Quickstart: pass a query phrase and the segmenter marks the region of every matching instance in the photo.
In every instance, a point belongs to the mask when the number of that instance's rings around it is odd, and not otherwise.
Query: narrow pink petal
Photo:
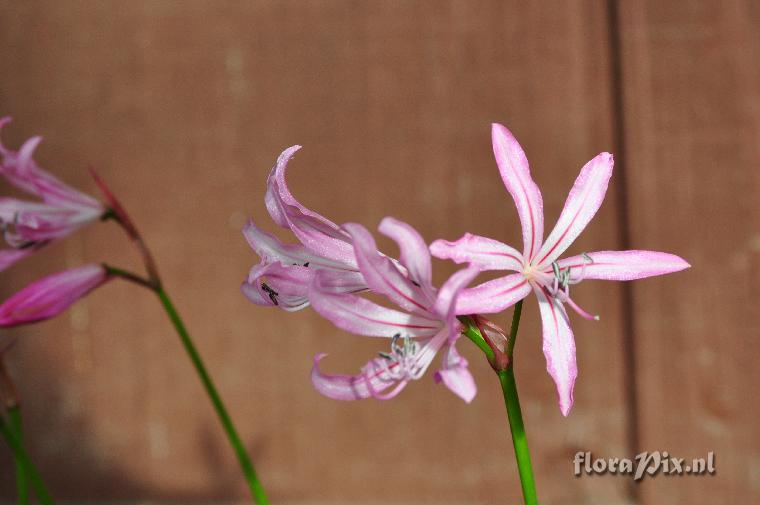
[[[337,294],[346,293],[355,293],[367,291],[368,287],[361,273],[352,271],[325,269],[319,269],[314,273],[319,272],[319,288],[320,292]]]
[[[109,277],[101,264],[92,264],[81,267],[57,273],[34,282],[13,295],[0,306],[0,327],[11,327],[35,322],[51,318],[59,314],[79,299],[85,296],[91,291],[106,282]]]
[[[543,207],[542,196],[538,187],[532,179],[527,158],[517,140],[507,128],[499,124],[492,124],[492,141],[495,158],[504,183],[515,202],[521,222],[524,245],[524,257],[531,258],[539,250],[543,236]]]
[[[279,155],[275,165],[272,169],[268,178],[267,185],[267,190],[265,196],[265,204],[268,211],[273,220],[280,226],[284,228],[290,228],[284,207],[285,203],[282,199],[280,190],[277,183],[277,177],[276,175],[281,166],[283,171],[294,154],[301,149],[301,145],[295,145],[286,149]],[[290,192],[286,190],[289,196]],[[294,198],[292,200],[297,203]],[[300,209],[300,204],[297,205]]]
[[[480,272],[476,267],[467,267],[456,272],[450,277],[438,291],[435,306],[435,313],[451,327],[455,322],[457,300],[464,287],[470,283]]]
[[[568,318],[564,308],[555,298],[551,297],[544,287],[537,286],[534,290],[538,299],[542,321],[543,333],[543,350],[547,364],[547,370],[554,381],[557,388],[561,413],[565,416],[569,414],[573,401],[573,389],[577,374],[577,369],[575,345],[573,333],[568,323]]]
[[[456,313],[459,315],[484,313],[495,313],[500,312],[513,305],[527,296],[531,290],[529,283],[520,272],[486,282],[472,288],[461,290],[456,305]]]
[[[266,205],[274,221],[283,227],[290,229],[304,246],[316,255],[343,263],[350,267],[355,267],[355,263],[353,247],[348,236],[334,223],[321,215],[306,208],[295,199],[288,189],[285,178],[287,163],[300,146],[293,146],[282,153],[279,158],[268,179],[268,187],[265,199]]]
[[[0,135],[0,156],[4,157],[10,155],[11,151],[3,144]],[[12,122],[12,118],[9,116],[5,116],[0,119],[0,134],[5,126]]]
[[[436,240],[430,246],[430,250],[433,256],[442,259],[448,259],[458,263],[468,263],[482,270],[506,270],[521,271],[523,266],[523,257],[517,250],[501,242],[488,238],[467,233],[455,242],[451,242],[443,240]]]
[[[691,266],[679,256],[667,253],[641,250],[628,250],[624,251],[600,251],[586,254],[592,261],[590,262],[581,255],[569,257],[559,260],[558,263],[561,269],[571,268],[571,280],[594,279],[623,281],[639,279],[671,273],[683,270]]]
[[[422,344],[422,348],[414,355],[412,360],[401,362],[397,359],[378,357],[371,359],[362,369],[362,373],[354,376],[338,375],[325,375],[319,369],[318,364],[325,355],[321,353],[315,357],[314,366],[312,370],[312,381],[316,389],[322,394],[331,398],[341,400],[355,400],[372,397],[376,399],[385,400],[395,397],[410,381],[420,377],[424,374],[438,351],[448,338],[448,332],[444,329]],[[391,386],[395,386],[388,392],[383,391]],[[404,365],[410,368],[404,369]]]
[[[341,269],[346,269],[345,264],[324,258],[313,253],[300,244],[284,244],[276,237],[262,230],[255,225],[253,221],[249,221],[245,226],[242,233],[253,250],[261,257],[263,261],[272,262],[278,261],[288,265],[307,265],[310,267],[321,267]]]
[[[6,198],[0,197],[0,224],[6,225],[5,236],[6,242],[12,246],[16,244],[37,243],[63,237],[77,230],[83,226],[99,218],[100,214],[87,209],[83,210],[55,206],[43,203],[25,201],[12,198]]]
[[[437,383],[441,382],[449,389],[467,403],[470,403],[476,395],[477,391],[477,387],[473,377],[468,368],[468,363],[466,359],[459,354],[453,344],[447,348],[443,366],[436,373],[434,377]]]
[[[380,369],[377,373],[363,374],[353,376],[324,374],[319,370],[319,363],[327,354],[317,354],[314,358],[314,362],[311,374],[311,381],[317,391],[328,398],[345,401],[358,400],[377,396],[396,382]],[[396,389],[396,394],[400,391]]]
[[[613,156],[608,153],[601,153],[583,167],[571,190],[555,227],[546,240],[532,263],[540,267],[550,266],[574,241],[592,219],[603,202],[612,172],[614,163]]]
[[[379,232],[393,239],[400,247],[400,262],[407,269],[409,277],[426,289],[432,294],[433,290],[432,283],[432,270],[430,253],[427,244],[418,232],[408,224],[391,217],[385,217],[379,227]]]
[[[0,272],[8,268],[17,262],[34,253],[37,248],[28,248],[24,249],[4,249],[0,250]]]
[[[368,300],[354,295],[336,293],[321,286],[323,279],[321,272],[315,276],[309,295],[312,306],[317,312],[340,328],[359,335],[391,337],[397,334],[404,336],[430,336],[439,331],[444,324],[439,321],[383,307]]]
[[[75,189],[59,180],[50,173],[39,167],[33,159],[34,152],[42,140],[41,137],[32,137],[25,142],[17,153],[4,148],[0,153],[3,157],[0,172],[10,183],[19,188],[40,197],[48,204],[75,209],[88,209],[97,213],[102,213],[104,209],[98,201],[90,196]]]
[[[355,253],[358,266],[363,275],[368,286],[374,291],[385,295],[395,304],[409,311],[425,315],[431,315],[433,302],[425,291],[404,275],[392,261],[378,252],[376,243],[373,237],[363,226],[352,223],[344,224],[344,229],[348,232],[354,243]]]

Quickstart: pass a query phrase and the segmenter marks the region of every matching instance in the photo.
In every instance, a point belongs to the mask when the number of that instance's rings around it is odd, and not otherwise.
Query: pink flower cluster
[[[549,373],[556,384],[562,415],[570,413],[577,370],[574,338],[565,305],[586,319],[599,319],[579,307],[570,296],[570,286],[587,279],[632,280],[679,271],[690,266],[682,259],[671,254],[648,251],[598,251],[559,259],[596,214],[605,196],[614,163],[610,153],[599,154],[582,168],[555,226],[544,241],[543,197],[532,179],[526,155],[512,134],[503,125],[492,125],[493,152],[505,187],[515,201],[522,227],[523,252],[493,239],[467,234],[455,242],[436,240],[429,247],[417,231],[406,223],[387,217],[380,224],[379,231],[399,244],[400,257],[396,260],[381,253],[368,229],[352,222],[340,226],[297,202],[285,183],[286,167],[299,145],[283,151],[269,175],[265,203],[274,223],[292,232],[298,242],[286,245],[250,222],[243,233],[261,261],[251,270],[241,290],[253,303],[294,311],[310,306],[341,329],[360,335],[388,338],[390,347],[367,362],[356,375],[327,375],[318,366],[325,354],[315,356],[311,380],[319,392],[333,399],[352,400],[365,398],[390,399],[399,393],[408,383],[421,377],[441,350],[444,358],[434,377],[467,402],[475,397],[476,387],[465,360],[454,347],[463,329],[456,316],[501,312],[533,292],[538,300],[543,326],[543,348]],[[468,264],[438,288],[432,285],[431,256]],[[489,269],[514,272],[468,289],[478,274]],[[383,295],[395,308],[380,305],[363,296],[367,291]]]
[[[36,202],[10,197],[0,197],[0,227],[5,244],[0,250],[0,271],[4,270],[48,244],[64,237],[101,218],[106,210],[99,201],[69,186],[38,166],[32,156],[41,141],[41,137],[33,137],[25,142],[17,152],[9,149],[0,142],[0,175],[11,185],[37,198]],[[0,327],[10,327],[50,318],[60,313],[77,300],[110,279],[106,269],[97,263],[65,271],[40,279],[15,294],[0,306]],[[0,130],[11,121],[8,117],[0,119]]]

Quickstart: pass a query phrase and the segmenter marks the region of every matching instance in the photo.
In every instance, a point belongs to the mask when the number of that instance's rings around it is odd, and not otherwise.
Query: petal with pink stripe
[[[456,304],[456,313],[459,315],[485,313],[495,313],[500,312],[513,305],[527,296],[531,290],[530,284],[522,273],[516,273],[486,282],[472,288],[464,289],[460,292]]]
[[[434,241],[430,246],[431,254],[440,259],[448,259],[458,263],[468,263],[482,270],[506,270],[521,271],[523,266],[523,257],[517,250],[501,242],[485,237],[467,233],[458,240],[454,242],[439,240]]]
[[[313,308],[324,317],[340,328],[353,333],[370,336],[392,337],[397,334],[412,336],[429,336],[435,334],[442,326],[441,322],[416,315],[387,308],[366,299],[350,294],[335,293],[320,288],[320,280],[321,274],[318,273],[313,281],[309,296]]]
[[[691,267],[688,263],[678,256],[669,253],[641,250],[627,250],[625,251],[599,251],[586,254],[587,258],[581,255],[564,258],[558,261],[559,267],[562,269],[571,268],[571,280],[594,279],[623,281],[639,279],[676,272]]]
[[[502,125],[494,123],[492,127],[492,141],[495,158],[505,186],[512,196],[515,202],[521,222],[524,245],[524,256],[529,259],[539,250],[543,236],[543,205],[541,192],[531,177],[528,161],[523,150],[516,139],[508,129]]]
[[[574,241],[594,216],[601,205],[604,199],[613,168],[613,156],[608,153],[601,153],[583,167],[570,192],[557,223],[532,262],[535,266],[547,267],[561,255]]]
[[[568,318],[563,306],[541,286],[537,286],[534,290],[538,299],[542,321],[543,343],[543,350],[547,364],[547,371],[555,382],[558,394],[560,410],[564,417],[568,415],[573,403],[573,391],[577,373],[576,353],[573,333],[568,323]]]

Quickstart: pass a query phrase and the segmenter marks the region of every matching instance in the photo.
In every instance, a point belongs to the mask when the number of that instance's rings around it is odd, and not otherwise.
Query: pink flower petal
[[[538,286],[534,290],[538,298],[543,330],[543,351],[546,359],[548,372],[555,382],[558,393],[560,410],[564,417],[568,415],[573,403],[573,389],[577,374],[577,369],[575,345],[573,333],[568,323],[568,318],[563,306],[542,287]]]
[[[349,294],[340,294],[324,288],[321,284],[323,279],[321,272],[316,275],[312,284],[309,297],[313,308],[324,317],[332,322],[338,327],[350,332],[362,335],[391,337],[397,334],[412,336],[429,336],[438,332],[443,325],[440,321],[383,307],[363,298]]]
[[[558,264],[561,269],[571,268],[571,280],[590,279],[625,281],[645,278],[679,271],[691,267],[686,261],[675,255],[667,253],[641,250],[628,250],[624,251],[602,251],[589,253],[586,255],[592,259],[591,263],[581,255],[569,257],[559,260]]]
[[[523,259],[521,254],[513,248],[501,242],[488,238],[467,233],[455,243],[443,240],[437,240],[430,245],[430,251],[432,255],[440,259],[448,259],[458,263],[468,263],[482,270],[506,270],[521,271],[523,267]]]
[[[473,377],[468,368],[468,363],[466,359],[460,355],[452,343],[448,348],[444,357],[444,364],[441,369],[436,372],[434,378],[437,383],[441,382],[449,389],[467,403],[470,403],[476,395],[477,391],[477,387]]]
[[[0,306],[0,327],[11,327],[35,322],[51,318],[59,314],[79,299],[85,296],[91,291],[106,282],[109,278],[105,269],[99,264],[92,264],[81,267],[57,273],[34,282],[13,295]]]
[[[431,313],[433,302],[421,288],[403,274],[393,262],[378,252],[376,243],[373,237],[363,226],[352,223],[344,224],[344,229],[348,232],[354,243],[356,260],[368,286],[374,291],[385,295],[394,303],[408,311],[432,317]]]
[[[27,257],[35,252],[35,248],[28,248],[24,249],[6,249],[0,250],[0,272],[8,268],[17,262]]]
[[[514,199],[522,226],[522,231],[524,243],[524,251],[523,255],[527,258],[531,258],[540,247],[543,236],[543,205],[541,192],[531,177],[527,159],[520,145],[510,131],[501,124],[492,124],[492,140],[494,153],[504,184]]]
[[[319,362],[328,355],[323,353],[315,355],[311,376],[312,383],[317,391],[321,394],[332,399],[346,401],[359,400],[379,395],[395,382],[386,374],[380,368],[377,373],[361,374],[353,376],[345,375],[332,375],[322,373],[319,368]],[[399,392],[401,388],[395,388],[393,396]]]
[[[541,268],[550,266],[573,242],[588,224],[603,202],[613,168],[613,156],[608,153],[601,153],[583,167],[569,194],[557,224],[541,248],[532,264]]]
[[[283,201],[277,181],[277,173],[280,169],[284,172],[288,162],[297,151],[301,149],[301,145],[295,145],[286,149],[279,155],[275,165],[272,169],[268,177],[267,184],[267,190],[265,196],[265,205],[272,219],[281,227],[286,228],[290,227],[285,211],[284,206],[287,203]],[[308,214],[307,209],[303,208],[298,201],[293,198],[286,186],[286,194],[290,196],[297,209],[303,209],[302,213]]]
[[[345,269],[345,264],[324,258],[313,253],[300,244],[284,244],[276,237],[260,229],[250,220],[243,229],[244,236],[251,247],[260,257],[266,263],[279,261],[286,265],[307,265],[312,268],[316,266],[340,269]]]
[[[0,166],[0,172],[9,183],[25,191],[40,197],[44,202],[53,205],[81,210],[87,209],[101,215],[104,210],[101,204],[95,199],[69,186],[38,166],[33,159],[34,152],[41,142],[41,137],[32,137],[24,143],[17,153],[3,147],[0,151],[2,162]],[[0,129],[10,121],[7,117],[5,121],[0,122]]]
[[[100,214],[88,211],[84,212],[64,207],[58,207],[43,203],[25,201],[12,198],[0,197],[0,222],[6,227],[5,236],[6,242],[12,245],[47,241],[63,237],[99,218]]]
[[[432,295],[433,291],[432,284],[432,270],[430,254],[426,243],[419,233],[412,227],[406,223],[390,217],[385,217],[379,227],[379,232],[393,239],[400,247],[400,261],[407,269],[410,278],[418,283]]]
[[[472,288],[461,290],[456,305],[456,314],[463,315],[483,313],[495,313],[500,312],[513,305],[527,296],[532,289],[522,273],[516,273],[486,282]]]
[[[376,399],[385,400],[395,397],[407,384],[414,377],[418,377],[424,374],[439,349],[446,341],[448,337],[447,331],[443,330],[427,340],[407,364],[411,369],[403,370],[403,364],[396,360],[379,357],[371,359],[362,369],[362,373],[356,376],[334,375],[328,375],[321,373],[318,367],[319,361],[326,355],[320,354],[315,357],[312,373],[312,382],[317,390],[322,394],[331,398],[341,400],[354,400],[372,397]],[[393,384],[394,388],[389,393],[382,392]]]
[[[281,226],[290,229],[301,242],[305,246],[313,253],[319,256],[340,262],[351,267],[355,267],[354,252],[348,236],[336,224],[319,214],[308,209],[299,203],[290,192],[285,181],[285,172],[289,159],[301,146],[294,146],[282,152],[268,179],[268,187],[265,199],[266,205],[272,218]]]
[[[457,325],[456,320],[456,311],[457,301],[464,287],[470,283],[479,273],[479,269],[472,267],[468,267],[455,272],[444,284],[438,292],[435,304],[435,313],[452,328]],[[456,336],[459,332],[455,330],[454,335]]]

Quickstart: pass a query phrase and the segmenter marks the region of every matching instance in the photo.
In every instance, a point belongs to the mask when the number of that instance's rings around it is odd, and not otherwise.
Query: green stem
[[[515,305],[511,329],[507,345],[506,353],[509,361],[506,369],[497,371],[504,397],[521,484],[524,501],[525,505],[537,505],[537,495],[526,434],[515,380],[513,354],[522,308],[522,300]]]
[[[516,341],[517,334],[522,310],[523,300],[519,300],[514,307],[513,317],[510,329],[510,333],[509,338],[507,343],[507,347],[506,351],[507,357],[511,363],[513,359],[514,348]]]
[[[538,505],[537,496],[527,440],[519,400],[514,374],[514,364],[513,355],[522,309],[522,300],[514,306],[513,319],[505,349],[501,351],[492,343],[486,341],[487,336],[482,334],[477,322],[470,316],[459,316],[459,320],[463,323],[464,328],[462,333],[473,342],[483,351],[499,378],[502,389],[507,412],[525,505]]]
[[[23,469],[25,475],[29,483],[34,490],[38,498],[39,502],[43,505],[53,505],[53,501],[39,473],[31,461],[13,427],[9,424],[0,415],[0,433],[5,439],[13,454],[16,461]]]
[[[29,503],[28,480],[24,466],[18,458],[15,458],[15,467],[17,494],[17,501],[18,505],[26,505]],[[7,410],[10,428],[14,433],[20,443],[23,444],[23,437],[21,413],[19,405],[15,405]]]
[[[177,332],[196,370],[210,399],[229,440],[234,449],[255,501],[260,505],[268,505],[269,501],[255,471],[253,464],[244,447],[221,398],[199,355],[183,322],[166,292],[160,286],[154,289]]]
[[[536,505],[538,502],[527,439],[523,422],[513,369],[510,365],[507,370],[497,372],[500,381],[504,396],[518,469],[525,505]]]

